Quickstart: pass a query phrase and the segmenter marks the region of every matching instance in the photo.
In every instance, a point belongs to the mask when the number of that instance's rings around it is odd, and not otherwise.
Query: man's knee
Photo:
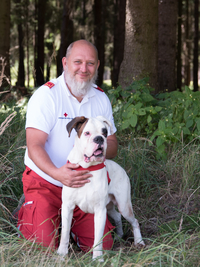
[[[40,203],[37,203],[37,201],[29,201],[25,203],[24,203],[21,208],[19,212],[18,221],[18,228],[19,230],[26,239],[30,240],[34,240],[38,243],[40,243],[44,246],[58,247],[58,230],[60,223],[60,216],[59,211],[58,209],[50,210],[44,206]]]

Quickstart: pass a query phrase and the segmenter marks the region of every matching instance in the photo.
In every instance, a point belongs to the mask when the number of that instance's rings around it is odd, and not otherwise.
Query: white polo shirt
[[[75,134],[76,134],[75,130],[72,131],[70,138],[68,137],[68,133],[66,129],[66,126],[70,120],[77,116],[94,117],[101,115],[110,120],[113,124],[113,129],[116,133],[116,128],[114,123],[111,104],[106,94],[100,90],[96,89],[98,88],[95,84],[80,103],[76,98],[72,96],[65,82],[64,73],[56,79],[54,79],[37,89],[29,101],[27,110],[26,121],[26,128],[30,127],[38,129],[48,134],[48,138],[45,145],[45,149],[55,166],[59,168],[65,164],[69,153],[73,147]],[[62,183],[54,179],[39,169],[28,156],[28,149],[26,149],[25,156],[25,165],[32,169],[35,172],[46,180],[55,185],[62,187]]]

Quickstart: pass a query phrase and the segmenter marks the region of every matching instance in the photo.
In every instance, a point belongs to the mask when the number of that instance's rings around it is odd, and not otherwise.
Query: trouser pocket
[[[34,225],[33,220],[36,208],[36,202],[34,201],[26,201],[22,206],[19,212],[18,219],[18,228],[24,237],[27,239],[33,238],[35,233],[34,232]]]

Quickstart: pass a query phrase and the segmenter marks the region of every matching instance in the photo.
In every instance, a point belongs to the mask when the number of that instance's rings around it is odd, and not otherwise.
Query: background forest
[[[101,266],[132,266],[137,267],[156,266],[180,266],[195,267],[200,266],[200,204],[199,199],[200,187],[200,92],[198,88],[199,28],[199,0],[43,0],[0,0],[0,262],[2,266]],[[71,242],[69,255],[64,261],[56,253],[24,239],[19,240],[16,219],[11,212],[17,207],[22,193],[22,174],[24,170],[24,154],[26,146],[25,129],[24,130],[27,103],[34,90],[47,81],[60,75],[62,71],[61,58],[65,55],[67,46],[72,42],[83,37],[95,44],[99,52],[100,65],[97,82],[104,90],[111,100],[119,144],[118,156],[114,160],[124,167],[130,177],[133,208],[140,225],[146,247],[142,249],[135,247],[130,225],[123,219],[124,237],[116,241],[112,251],[104,251],[104,263],[91,261],[91,253],[84,254]]]
[[[151,86],[158,92],[166,90],[173,91],[177,88],[181,90],[183,85],[194,84],[194,90],[198,91],[198,51],[199,29],[199,0],[158,0],[154,1],[138,0],[83,0],[79,1],[69,0],[1,0],[0,7],[0,46],[1,68],[6,64],[4,73],[13,86],[25,87],[27,88],[41,85],[46,81],[61,74],[62,70],[61,59],[65,54],[67,47],[72,41],[83,38],[87,39],[95,44],[98,50],[101,63],[99,70],[98,83],[101,87],[104,79],[111,79],[113,86],[130,84],[134,78],[140,78],[149,77]],[[6,77],[0,90],[4,90],[7,81]]]

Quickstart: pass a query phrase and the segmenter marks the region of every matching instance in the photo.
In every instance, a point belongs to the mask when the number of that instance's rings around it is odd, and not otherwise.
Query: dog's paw
[[[100,262],[104,262],[104,260],[103,256],[104,255],[95,257],[93,256],[92,260],[95,261],[96,260]]]
[[[104,261],[103,257],[99,258],[98,259],[99,262],[104,262]]]
[[[145,247],[146,246],[143,240],[139,240],[141,241],[136,241],[135,244],[136,247],[141,249]]]
[[[98,260],[100,262],[104,262],[103,254],[102,251],[93,251],[93,258],[91,259],[96,260]]]
[[[57,255],[58,254],[62,256],[64,256],[68,254],[68,249],[64,247],[60,246],[57,251]]]

